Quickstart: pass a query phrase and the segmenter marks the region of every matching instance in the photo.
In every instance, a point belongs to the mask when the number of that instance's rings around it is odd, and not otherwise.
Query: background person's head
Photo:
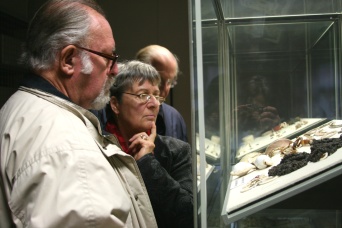
[[[167,48],[157,45],[150,45],[138,51],[136,55],[136,59],[149,64],[156,68],[159,73],[161,78],[160,89],[160,95],[166,98],[169,93],[171,88],[177,83],[177,79],[179,72],[178,60],[177,56],[170,52]]]
[[[248,96],[247,101],[248,103],[257,105],[262,106],[268,105],[267,103],[267,99],[271,96],[270,91],[269,84],[266,78],[262,76],[258,75],[253,75],[248,82],[247,86],[247,90]]]
[[[155,122],[159,109],[159,105],[163,102],[163,98],[159,97],[160,92],[159,89],[160,78],[158,73],[155,68],[148,64],[138,61],[133,60],[118,64],[119,72],[115,78],[115,81],[110,91],[111,96],[110,105],[107,105],[106,113],[109,122],[116,124],[119,128],[120,132],[130,136],[138,132],[144,132],[150,130],[153,122]]]
[[[112,83],[110,75],[115,75],[117,72],[117,67],[114,63],[113,52],[115,44],[111,28],[101,8],[95,1],[89,0],[52,0],[43,5],[37,12],[29,25],[25,47],[21,60],[27,68],[46,79],[60,91],[71,99],[75,103],[85,108],[99,109],[105,106],[108,101],[109,89]],[[100,55],[90,51],[88,50],[92,50],[101,54]],[[101,53],[109,55],[105,58]]]

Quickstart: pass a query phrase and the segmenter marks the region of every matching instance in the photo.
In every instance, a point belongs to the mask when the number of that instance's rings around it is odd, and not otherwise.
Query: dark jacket
[[[194,226],[193,221],[193,182],[192,173],[191,150],[189,144],[177,139],[170,137],[157,135],[155,142],[155,149],[154,155],[150,154],[144,156],[137,162],[148,192],[157,221],[159,228],[169,227],[176,228],[185,227],[190,228]]]
[[[163,103],[160,107],[159,113],[158,113],[156,125],[157,125],[157,133],[161,135],[170,136],[181,140],[185,142],[188,142],[186,126],[185,122],[183,118],[179,112],[176,109],[169,105],[165,103]]]

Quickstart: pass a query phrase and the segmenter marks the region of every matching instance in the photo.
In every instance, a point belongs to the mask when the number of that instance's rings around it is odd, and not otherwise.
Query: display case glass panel
[[[253,179],[258,174],[268,176],[268,170],[279,164],[285,155],[260,170],[252,160],[246,158],[255,154],[264,155],[269,147],[282,140],[287,143],[286,147],[293,144],[301,137],[307,139],[310,131],[332,126],[340,120],[342,111],[341,105],[341,0],[323,2],[311,0],[301,1],[286,0],[282,1],[246,1],[192,0],[192,15],[194,79],[193,89],[194,97],[195,137],[192,143],[196,145],[197,157],[198,197],[196,197],[198,208],[198,227],[224,227],[230,225],[244,227],[238,221],[313,187],[342,174],[340,151],[314,168],[317,172],[306,172],[307,167],[301,170],[304,174],[291,174],[274,181],[274,189],[266,187],[259,192],[253,190],[243,195],[235,190]],[[247,166],[258,171],[251,175],[244,174],[240,176],[231,174],[242,159],[247,159]],[[309,145],[303,152],[296,148],[296,153],[312,153]],[[339,132],[330,133],[326,138],[339,138]],[[292,188],[287,188],[285,181],[295,180]]]
[[[257,17],[287,15],[319,14],[334,13],[339,12],[341,2],[338,0],[324,0],[326,1],[318,0],[222,0],[222,6],[225,18],[236,18]]]

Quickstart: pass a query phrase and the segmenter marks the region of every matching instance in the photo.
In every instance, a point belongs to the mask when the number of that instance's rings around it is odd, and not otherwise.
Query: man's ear
[[[116,97],[115,96],[111,96],[110,101],[110,105],[113,112],[117,115],[119,114],[119,103]]]
[[[70,76],[74,73],[76,60],[75,58],[77,54],[76,47],[72,45],[67,45],[69,46],[64,47],[60,53],[60,61],[59,63],[60,69],[65,75],[69,75]]]

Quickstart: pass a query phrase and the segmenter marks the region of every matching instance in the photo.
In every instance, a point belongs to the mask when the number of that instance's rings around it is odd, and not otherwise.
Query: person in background
[[[115,52],[115,43],[110,26],[102,10],[94,0],[52,0],[47,2],[37,11],[28,28],[25,50],[21,59],[28,69],[28,75],[23,84],[9,99],[0,111],[0,153],[1,158],[0,207],[1,227],[124,227],[157,227],[152,207],[138,168],[134,159],[122,151],[115,137],[102,137],[97,118],[87,109],[102,109],[109,100],[109,90],[118,71],[116,61],[118,56]]]
[[[156,68],[159,73],[161,78],[161,82],[159,87],[161,97],[167,98],[171,89],[177,84],[177,77],[179,73],[178,58],[166,48],[158,45],[150,45],[145,47],[138,51],[136,55],[136,59],[149,64]],[[184,119],[178,111],[170,105],[163,103],[160,107],[156,123],[157,129],[158,134],[163,135],[174,137],[184,141],[188,142],[186,126]]]
[[[183,141],[169,136],[163,136],[156,134],[156,128],[155,123],[160,106],[165,99],[161,96],[158,86],[160,82],[160,78],[158,72],[150,65],[134,60],[119,64],[119,72],[111,89],[111,94],[110,103],[106,108],[108,120],[106,127],[106,131],[115,135],[118,139],[124,151],[134,157],[137,163],[143,178],[149,195],[159,228],[170,227],[193,227],[193,195],[192,190],[193,186],[192,175],[191,151],[189,143]]]
[[[280,119],[277,108],[270,101],[275,95],[270,92],[270,87],[268,82],[265,77],[258,75],[254,75],[248,80],[244,90],[243,91],[243,104],[239,105],[236,109],[239,123],[239,127],[243,134],[251,134],[257,136],[259,136],[266,131],[272,130],[275,127],[280,124],[281,119]]]

